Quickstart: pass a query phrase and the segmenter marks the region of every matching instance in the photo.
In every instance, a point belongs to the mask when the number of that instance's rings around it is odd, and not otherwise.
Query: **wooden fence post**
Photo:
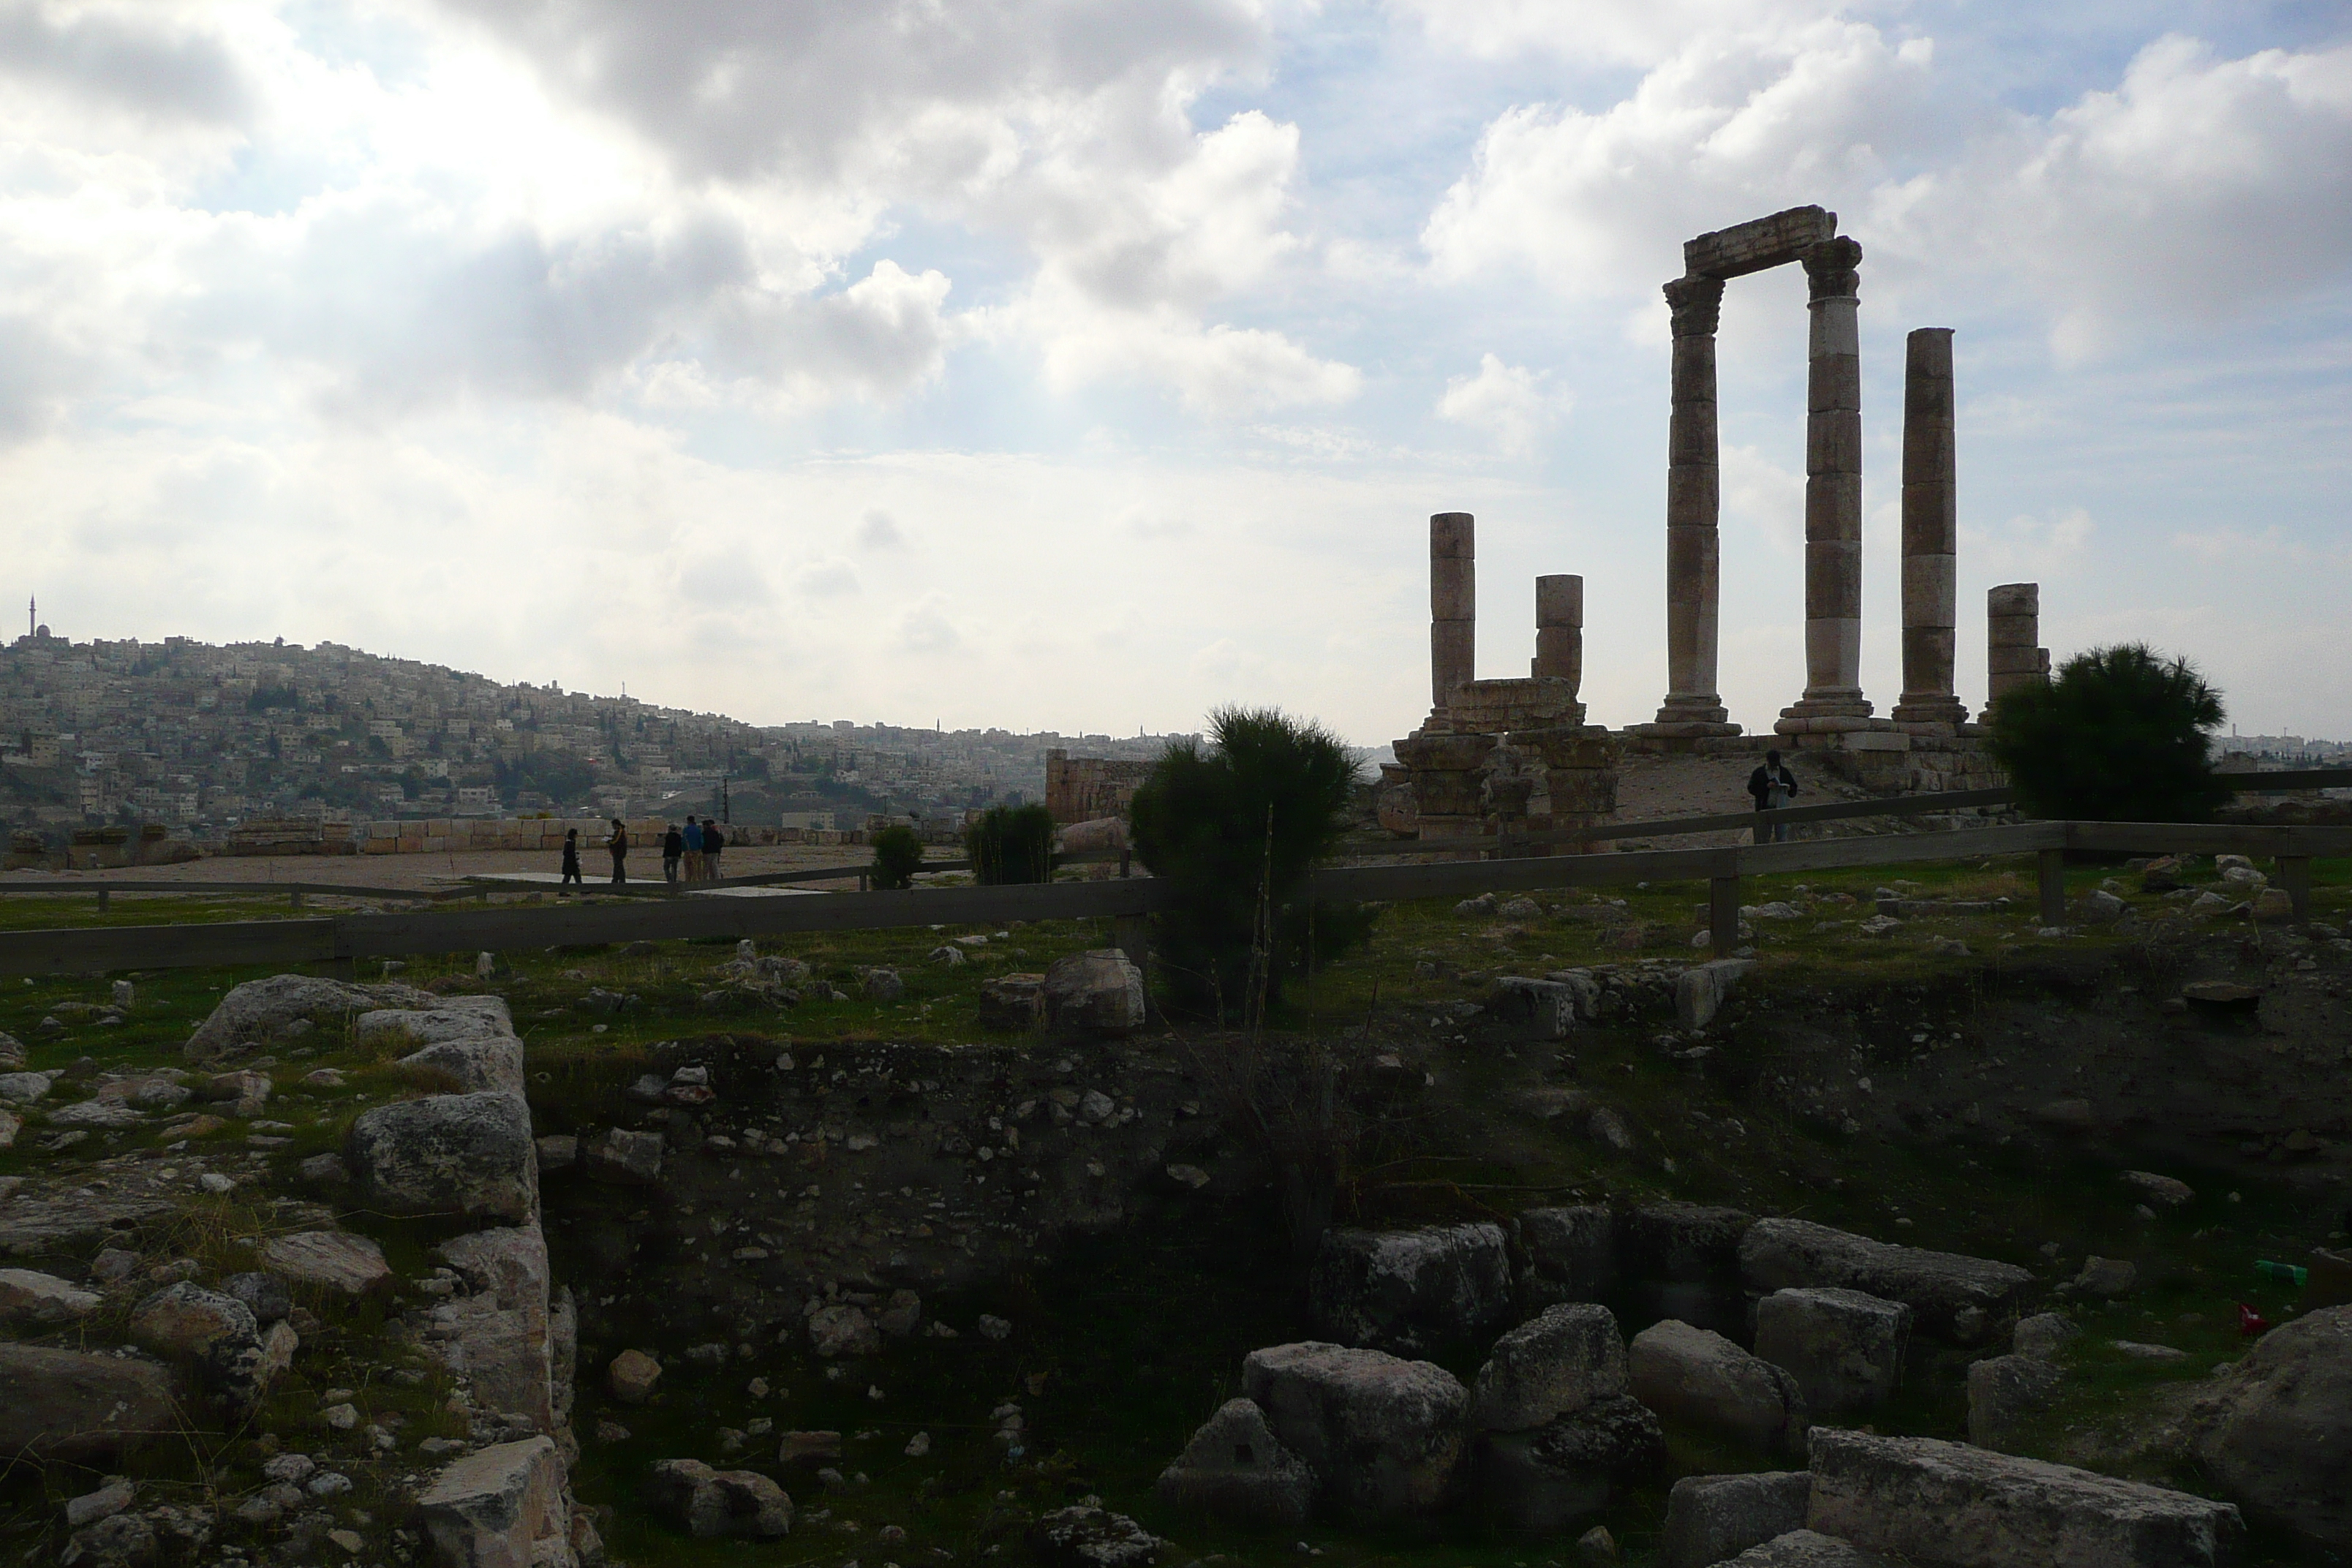
[[[302,908],[304,903],[304,896],[301,889],[297,887],[290,889],[290,908],[297,909]]]
[[[2299,922],[2311,919],[2312,861],[2309,857],[2282,856],[2277,858],[2279,881],[2290,897],[2294,917]]]
[[[1741,878],[1735,875],[1712,877],[1709,881],[1709,928],[1712,951],[1717,958],[1729,956],[1738,945]]]
[[[2037,876],[2041,921],[2044,927],[2063,926],[2065,922],[2066,904],[2064,878],[2065,865],[2065,850],[2062,848],[2044,848],[2038,852]]]

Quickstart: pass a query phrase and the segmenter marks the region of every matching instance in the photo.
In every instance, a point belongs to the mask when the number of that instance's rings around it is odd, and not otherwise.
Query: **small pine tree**
[[[2167,658],[2143,643],[2091,649],[2066,660],[2051,680],[2017,687],[1996,700],[1991,717],[1990,744],[1993,757],[2010,773],[2020,806],[2033,816],[2053,819],[2159,822],[2205,821],[2231,794],[2211,771],[2209,733],[2225,719],[2221,697],[2186,658]]]
[[[1001,805],[989,807],[965,832],[966,853],[972,863],[975,881],[984,886],[1050,882],[1054,868],[1053,846],[1055,826],[1049,810],[1042,805],[1013,806]]]
[[[923,860],[923,847],[919,837],[912,827],[895,824],[876,831],[870,843],[876,855],[870,873],[874,888],[883,890],[905,889],[912,887],[912,877]]]

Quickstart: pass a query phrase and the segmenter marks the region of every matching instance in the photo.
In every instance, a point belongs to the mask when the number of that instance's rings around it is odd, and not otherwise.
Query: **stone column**
[[[1995,702],[2007,691],[2049,676],[2049,654],[2038,645],[2039,584],[2026,583],[1994,586],[1988,591],[1988,702],[1983,716],[1990,721]]]
[[[1574,698],[1580,689],[1582,650],[1583,583],[1580,574],[1539,575],[1536,580],[1537,644],[1530,672],[1534,677],[1565,679],[1569,684],[1568,695]]]
[[[1783,712],[1784,733],[1864,727],[1838,721],[1866,720],[1873,710],[1859,688],[1859,661],[1862,595],[1862,501],[1860,383],[1858,329],[1858,243],[1842,236],[1814,247],[1802,258],[1811,289],[1806,514],[1806,685],[1800,701]]]
[[[1931,730],[1966,721],[1967,710],[1954,695],[1957,520],[1955,418],[1951,329],[1922,328],[1909,333],[1906,342],[1902,503],[1903,690],[1892,717],[1905,730]]]
[[[1717,689],[1717,637],[1719,590],[1719,489],[1716,337],[1724,283],[1721,279],[1685,277],[1664,286],[1673,322],[1672,404],[1667,502],[1667,614],[1669,690],[1655,724],[1675,734],[1734,734]]]
[[[1452,706],[1456,687],[1475,678],[1475,538],[1472,513],[1439,513],[1430,518],[1433,708],[1441,713]]]

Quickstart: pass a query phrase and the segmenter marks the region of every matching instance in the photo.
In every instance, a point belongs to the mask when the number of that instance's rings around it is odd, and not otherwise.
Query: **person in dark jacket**
[[[680,863],[683,853],[683,837],[677,826],[673,824],[667,827],[662,841],[662,860],[665,881],[675,886],[679,880]]]
[[[715,880],[720,877],[720,854],[727,845],[727,837],[724,828],[714,819],[706,819],[703,827],[703,850],[705,880]]]
[[[1752,772],[1747,786],[1759,814],[1786,806],[1800,790],[1793,775],[1781,761],[1780,753],[1775,749],[1767,751],[1764,763]],[[1787,826],[1776,823],[1769,828],[1769,842],[1785,842],[1787,837]],[[1759,824],[1755,830],[1755,841],[1760,844],[1768,841],[1767,829]]]
[[[613,866],[612,883],[616,886],[625,884],[626,880],[625,863],[629,846],[627,832],[622,818],[611,819],[613,831],[605,842],[611,854]]]
[[[686,819],[682,838],[686,882],[692,883],[703,879],[703,828],[695,816],[689,815]]]
[[[581,885],[584,889],[579,855],[578,828],[567,829],[562,846],[562,881],[559,890],[560,896],[567,894],[571,886]]]

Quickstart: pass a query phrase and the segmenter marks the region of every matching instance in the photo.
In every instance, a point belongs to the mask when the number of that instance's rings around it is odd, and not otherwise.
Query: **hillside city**
[[[727,717],[488,678],[323,642],[310,648],[281,642],[212,646],[184,638],[74,642],[41,626],[0,651],[0,808],[16,829],[55,832],[97,825],[161,824],[201,839],[253,820],[310,817],[334,821],[548,814],[619,816],[721,811],[732,822],[802,827],[859,827],[876,814],[926,820],[1041,798],[1049,749],[1130,761],[1155,757],[1171,738],[915,729],[839,721],[756,726]]]

